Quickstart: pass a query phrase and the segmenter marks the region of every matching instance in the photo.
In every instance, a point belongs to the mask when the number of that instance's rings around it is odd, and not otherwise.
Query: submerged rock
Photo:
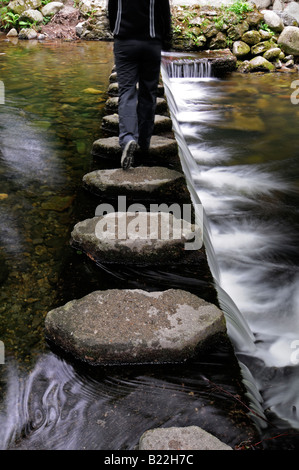
[[[171,289],[161,292],[148,292],[141,290],[122,290],[112,289],[104,291],[95,291],[78,300],[74,300],[49,312],[46,317],[45,324],[46,337],[56,345],[81,360],[94,364],[173,362],[184,361],[192,357],[199,351],[207,347],[220,335],[226,335],[226,327],[223,312],[213,305],[186,291]]]

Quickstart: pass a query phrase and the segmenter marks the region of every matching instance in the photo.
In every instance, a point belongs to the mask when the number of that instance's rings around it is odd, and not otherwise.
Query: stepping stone
[[[188,426],[186,427],[175,427],[151,429],[145,432],[141,437],[139,443],[139,450],[170,450],[174,451],[183,450],[233,450],[232,448],[198,426]]]
[[[109,78],[109,81],[110,83],[108,87],[108,95],[111,96],[118,96],[119,90],[118,88],[117,77],[116,73],[112,73]],[[161,97],[164,96],[164,88],[163,84],[159,84],[157,90],[157,96]]]
[[[184,205],[183,210],[179,204],[172,204],[168,208],[163,205],[163,211],[159,211],[158,204],[153,204],[149,212],[131,208],[129,212],[123,211],[113,212],[109,204],[102,204],[97,207],[95,217],[81,221],[75,225],[71,234],[71,246],[82,251],[98,264],[157,265],[182,264],[183,260],[192,252],[197,252],[202,246],[202,229],[188,221],[192,217],[190,205]],[[121,205],[125,202],[121,200]]]
[[[109,82],[112,83],[118,82],[117,81],[117,74],[114,70],[114,72],[112,72],[109,78]]]
[[[111,114],[119,112],[118,111],[118,102],[119,98],[117,97],[111,97],[106,101],[105,110],[107,114]],[[168,115],[169,113],[167,102],[164,98],[159,98],[158,96],[156,103],[156,110],[155,110],[158,115],[164,115],[162,114]]]
[[[161,136],[154,135],[151,140],[151,146],[150,144],[149,155],[145,158],[147,158],[147,164],[152,162],[164,164],[168,162],[173,162],[174,156],[178,162],[178,150],[177,143],[175,139],[171,139]],[[110,159],[118,160],[120,165],[120,160],[122,151],[119,145],[119,140],[117,136],[112,137],[104,138],[97,139],[93,144],[92,149],[92,155]]]
[[[226,326],[223,312],[214,305],[203,300],[195,295],[183,290],[170,289],[163,292],[148,292],[138,289],[128,290],[111,289],[102,291],[95,291],[77,300],[73,300],[62,306],[49,311],[45,320],[45,332],[48,339],[57,346],[78,359],[95,365],[116,364],[126,364],[176,362],[181,362],[191,358],[219,339],[219,336],[226,336]]]
[[[119,134],[119,115],[115,113],[103,117],[102,122],[102,129],[105,131],[118,136]],[[155,115],[154,132],[155,134],[159,134],[171,131],[172,129],[172,121],[168,116]]]
[[[114,169],[96,170],[86,174],[83,178],[83,186],[92,193],[107,198],[112,198],[116,199],[120,194],[131,199],[142,200],[140,199],[163,201],[175,200],[177,201],[190,199],[190,195],[187,189],[186,179],[184,174],[164,167],[138,167],[132,168],[127,172],[120,169]]]

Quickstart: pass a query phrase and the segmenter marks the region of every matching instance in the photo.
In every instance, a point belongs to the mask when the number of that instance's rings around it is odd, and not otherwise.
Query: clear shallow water
[[[0,444],[3,449],[134,449],[143,431],[153,427],[199,425],[233,446],[249,438],[243,421],[237,431],[234,415],[235,372],[231,366],[226,347],[221,345],[217,351],[183,366],[88,369],[58,355],[45,344],[43,325],[45,314],[53,307],[98,288],[121,287],[181,287],[196,293],[209,288],[194,272],[164,272],[150,271],[139,273],[125,269],[113,272],[103,271],[69,248],[69,236],[75,222],[94,215],[94,202],[81,188],[81,177],[95,165],[90,156],[91,144],[99,136],[110,72],[113,64],[112,45],[108,43],[19,42],[15,44],[1,41],[0,46],[0,78],[5,84],[5,106],[0,105],[0,185],[1,294],[0,313],[0,338],[5,344],[5,365],[0,365]],[[244,312],[254,333],[261,336],[260,351],[267,350],[266,343],[273,344],[274,330],[280,339],[281,332],[277,320],[280,316],[276,308],[278,293],[270,281],[269,271],[273,272],[280,288],[287,277],[291,282],[298,265],[296,259],[297,189],[289,191],[290,181],[296,185],[296,161],[291,167],[284,164],[277,147],[286,148],[275,133],[264,132],[262,141],[254,133],[242,132],[237,145],[235,130],[225,128],[229,120],[220,113],[244,106],[244,95],[262,94],[267,102],[281,93],[286,104],[288,81],[273,87],[258,80],[248,84],[245,78],[231,77],[224,82],[214,81],[205,82],[203,91],[200,84],[188,83],[182,94],[179,81],[176,98],[182,107],[181,124],[195,160],[189,165],[212,228],[212,239],[220,266],[221,284],[240,305],[240,297],[235,296],[241,278],[243,303],[249,310]],[[246,356],[267,403],[274,401],[275,411],[294,412],[294,400],[290,390],[296,382],[296,368],[274,368],[259,364],[261,353],[256,357]],[[258,322],[268,324],[263,317],[263,302],[270,309],[268,293],[277,295],[271,299],[275,316],[267,337]],[[279,441],[279,447],[293,448],[297,439],[292,436]],[[291,425],[279,421],[278,428],[269,430],[272,437]],[[280,130],[281,120],[269,113],[267,119]],[[260,260],[265,269],[264,276],[255,277]],[[287,106],[282,115],[286,121],[294,119]],[[192,99],[196,105],[191,111],[188,101],[181,102],[181,96]],[[247,281],[249,290],[256,286],[253,303],[246,289]],[[285,282],[287,306],[291,301],[290,290]],[[252,233],[258,226],[264,228],[257,239]],[[288,126],[283,135],[296,137]],[[229,296],[226,300],[229,312],[233,305]],[[276,230],[269,228],[268,221],[275,221]],[[190,125],[191,120],[202,123],[196,128]],[[269,179],[275,179],[275,195]],[[267,157],[260,161],[260,148]],[[258,201],[255,187],[261,187]],[[271,382],[271,390],[265,387],[267,380]],[[234,243],[229,234],[233,226]],[[246,175],[246,189],[241,187]],[[244,212],[251,216],[244,222]],[[246,250],[249,245],[252,251],[251,256]],[[270,248],[263,246],[265,238]],[[249,372],[248,387],[252,386]],[[278,95],[275,107],[281,102]],[[290,271],[290,257],[294,260]],[[236,276],[237,267],[242,276]]]
[[[249,339],[232,333],[239,359],[249,367],[261,396],[263,409],[270,416],[273,411],[287,425],[299,429],[298,396],[298,360],[297,356],[299,328],[298,282],[299,266],[298,236],[299,232],[298,206],[299,198],[298,173],[299,169],[298,152],[299,137],[297,127],[299,115],[299,107],[291,103],[292,81],[297,78],[297,74],[257,75],[246,75],[232,74],[229,78],[222,80],[212,79],[174,78],[170,80],[170,88],[176,102],[176,116],[183,135],[190,150],[187,160],[188,167],[192,168],[191,177],[197,194],[204,207],[209,222],[211,242],[219,268],[219,284],[234,302],[254,335],[254,349]]]

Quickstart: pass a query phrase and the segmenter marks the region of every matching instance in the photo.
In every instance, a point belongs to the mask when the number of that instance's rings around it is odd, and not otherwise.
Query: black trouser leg
[[[122,149],[123,149],[130,140],[138,140],[137,102],[138,93],[136,87],[138,80],[138,61],[129,40],[123,40],[115,39],[114,44],[114,49],[115,61],[119,93],[118,111],[119,117],[119,143]]]
[[[148,41],[131,39],[127,40],[123,39],[115,39],[114,46],[115,61],[119,91],[119,103],[118,107],[119,121],[119,142],[122,149],[132,139],[139,143],[140,146],[145,149],[149,147],[150,139],[153,131],[157,94],[157,89],[159,81],[161,54],[161,45],[159,41],[154,40]]]
[[[161,53],[161,45],[157,40],[144,49],[146,49],[141,60],[139,68],[139,84],[138,105],[137,112],[138,116],[139,144],[142,149],[148,149],[150,145],[150,140],[153,133],[157,98],[157,91],[160,75]]]

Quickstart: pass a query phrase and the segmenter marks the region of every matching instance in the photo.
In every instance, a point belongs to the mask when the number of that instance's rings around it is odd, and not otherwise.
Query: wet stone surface
[[[116,96],[111,96],[110,94],[110,98],[106,101],[105,108],[107,114],[117,113],[118,109],[118,102],[119,98]],[[158,97],[156,103],[156,113],[159,115],[168,115],[169,112],[166,100],[162,97]]]
[[[118,136],[119,132],[119,115],[114,113],[103,117],[102,124],[102,129],[107,132],[111,133]],[[154,133],[157,134],[168,132],[171,132],[172,128],[172,122],[170,118],[166,116],[160,115],[156,115],[154,125]]]
[[[132,212],[112,212],[78,222],[71,233],[71,243],[74,248],[81,250],[96,262],[117,264],[125,263],[129,265],[152,265],[180,263],[187,259],[189,254],[198,253],[202,245],[202,232],[200,227],[180,218],[169,212],[141,212]]]
[[[218,334],[226,334],[225,320],[222,312],[215,306],[186,291],[172,289],[162,292],[148,292],[138,289],[126,289],[120,290],[113,289],[104,291],[96,291],[78,300],[70,301],[65,305],[48,312],[45,323],[46,334],[49,339],[64,350],[85,361],[95,364],[168,362],[183,361],[191,357],[202,347],[207,347],[207,343]]]
[[[86,189],[93,193],[101,196],[106,199],[111,198],[117,198],[119,194],[138,200],[141,198],[154,199],[165,202],[165,200],[188,200],[189,193],[186,187],[186,182],[184,174],[162,167],[137,167],[125,172],[121,169],[96,170],[87,174],[83,178],[83,184]]]
[[[163,166],[181,171],[181,165],[179,160],[177,143],[175,139],[157,135],[154,135],[151,140],[150,148],[148,154],[146,155],[141,152],[136,152],[134,159],[134,165],[146,164],[148,166]],[[115,167],[120,167],[121,149],[119,145],[119,141],[117,136],[111,136],[113,137],[100,138],[94,141],[92,147],[92,156],[107,160]]]
[[[146,432],[141,436],[139,444],[139,450],[232,450],[232,448],[218,439],[214,436],[197,426],[190,426],[186,427],[176,427],[152,429]]]

